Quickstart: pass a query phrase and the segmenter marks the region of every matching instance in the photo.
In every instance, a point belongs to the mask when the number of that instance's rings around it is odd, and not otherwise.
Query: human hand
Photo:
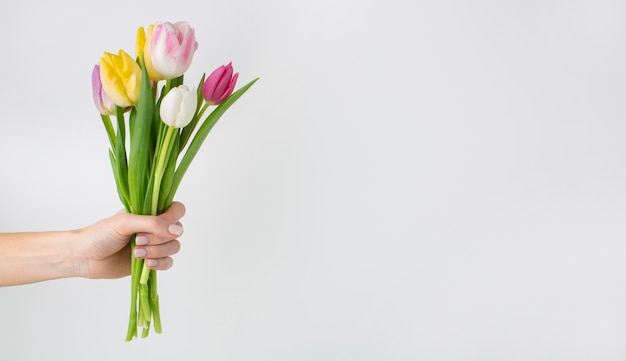
[[[175,238],[182,234],[183,230],[180,220],[185,215],[185,208],[182,203],[174,202],[166,212],[158,216],[144,216],[130,214],[124,211],[119,212],[111,217],[101,220],[94,224],[78,231],[82,233],[82,244],[77,246],[77,256],[80,260],[80,273],[87,278],[118,278],[130,274],[130,239],[133,234],[137,234],[134,252],[135,257],[144,259],[147,267],[157,270],[167,270],[172,266],[173,262],[172,256],[180,250],[180,242]]]

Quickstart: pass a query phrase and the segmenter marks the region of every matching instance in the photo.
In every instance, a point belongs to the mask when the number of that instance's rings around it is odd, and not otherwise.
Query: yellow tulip
[[[152,62],[151,51],[151,41],[154,24],[148,26],[147,34],[143,27],[139,27],[137,32],[136,49],[136,55],[140,62],[145,58],[145,65],[150,79],[154,81],[164,80],[166,77],[157,71],[154,67]]]
[[[105,52],[103,57],[100,60],[100,76],[103,89],[112,101],[117,105],[121,107],[136,106],[138,101],[142,76],[142,71],[138,64],[124,51],[120,50],[117,55],[111,53]]]

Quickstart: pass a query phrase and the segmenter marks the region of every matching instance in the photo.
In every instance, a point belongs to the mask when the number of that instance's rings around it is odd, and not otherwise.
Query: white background
[[[231,60],[240,75],[240,85],[258,76],[262,78],[217,124],[186,176],[177,197],[187,206],[183,247],[172,269],[159,275],[164,334],[124,343],[129,301],[129,280],[68,279],[0,289],[0,359],[5,360],[297,360],[622,360],[626,359],[626,102],[626,5],[620,1],[460,1],[351,0],[286,1],[42,1],[3,2],[0,6],[0,195],[2,232],[75,229],[86,226],[121,209],[108,161],[106,134],[91,99],[90,72],[103,52],[124,49],[133,55],[136,28],[157,21],[188,20],[196,29],[199,48],[186,79],[194,86],[201,74]]]

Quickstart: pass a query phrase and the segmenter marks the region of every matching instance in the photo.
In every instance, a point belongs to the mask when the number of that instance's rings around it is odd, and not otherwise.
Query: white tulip
[[[161,102],[160,111],[161,120],[168,125],[177,128],[182,128],[189,124],[194,117],[197,105],[197,93],[195,88],[189,89],[186,85],[181,85],[170,90],[164,97]]]

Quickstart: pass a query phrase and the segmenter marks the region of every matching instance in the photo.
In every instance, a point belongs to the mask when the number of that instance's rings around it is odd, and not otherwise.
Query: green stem
[[[151,310],[150,306],[149,297],[148,286],[140,283],[139,288],[139,311],[140,315],[139,320],[139,325],[145,329],[150,327]]]
[[[150,274],[150,269],[145,265],[145,261],[141,272],[140,281],[139,283],[142,285],[146,285],[148,282],[148,281]]]
[[[151,273],[149,281],[150,297],[150,306],[152,311],[154,323],[154,328],[156,333],[159,334],[162,332],[162,328],[161,324],[159,302],[159,298],[157,290],[157,273],[155,270],[151,270],[150,274]]]
[[[130,341],[137,336],[137,327],[138,315],[137,302],[139,279],[139,271],[141,266],[140,261],[133,257],[131,257],[131,304],[129,321],[127,334],[126,341]],[[133,235],[130,240],[131,248],[131,253],[135,246],[135,235]]]
[[[177,130],[177,128],[169,126],[167,129],[164,140],[159,151],[158,158],[155,170],[154,184],[153,189],[151,205],[151,215],[157,215],[159,195],[161,185],[161,181],[164,173],[166,160],[169,158],[173,136]],[[141,274],[140,281],[140,285],[147,285],[150,274],[150,269],[144,264]]]
[[[156,166],[154,187],[153,189],[151,207],[151,215],[157,215],[159,195],[161,185],[161,181],[165,170],[165,164],[169,156],[173,134],[176,132],[176,128],[169,126],[166,132],[165,138],[160,151],[159,152],[158,162]],[[162,154],[164,149],[166,154]]]

